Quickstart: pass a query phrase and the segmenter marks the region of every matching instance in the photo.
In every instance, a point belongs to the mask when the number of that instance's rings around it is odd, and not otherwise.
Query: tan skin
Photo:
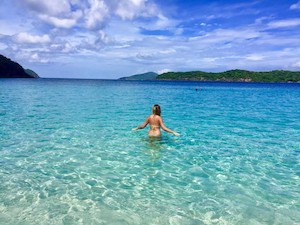
[[[149,123],[150,125],[150,129],[148,133],[149,137],[160,137],[161,135],[161,133],[160,128],[161,128],[165,131],[173,134],[177,136],[181,135],[180,134],[172,130],[171,130],[164,125],[162,118],[160,115],[156,115],[153,109],[153,114],[147,117],[144,123],[141,125],[137,127],[132,129],[132,130],[136,130],[145,128]]]

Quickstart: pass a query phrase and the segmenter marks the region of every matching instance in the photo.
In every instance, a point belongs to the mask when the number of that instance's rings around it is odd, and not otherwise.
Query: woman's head
[[[159,115],[160,117],[161,113],[161,110],[159,105],[157,104],[155,104],[152,109],[153,114],[155,115]]]

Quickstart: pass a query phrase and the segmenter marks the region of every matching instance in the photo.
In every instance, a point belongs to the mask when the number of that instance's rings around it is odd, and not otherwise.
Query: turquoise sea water
[[[17,79],[0,79],[0,224],[52,224],[141,224],[145,225],[226,224],[300,224],[300,84],[253,84],[231,83],[164,82],[111,81],[94,80]],[[152,140],[147,137],[147,129],[132,132],[131,128],[141,124],[150,113],[153,104],[161,104],[162,114],[166,126],[180,133],[180,138],[165,132],[160,140]]]

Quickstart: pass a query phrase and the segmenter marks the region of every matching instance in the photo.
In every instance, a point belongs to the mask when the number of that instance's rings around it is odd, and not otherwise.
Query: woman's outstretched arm
[[[165,126],[161,117],[160,116],[160,120],[159,120],[161,128],[165,131],[173,134],[176,136],[179,136],[180,134],[170,129]]]
[[[149,122],[149,117],[147,117],[144,123],[141,125],[137,127],[132,129],[132,130],[136,130],[145,128]]]

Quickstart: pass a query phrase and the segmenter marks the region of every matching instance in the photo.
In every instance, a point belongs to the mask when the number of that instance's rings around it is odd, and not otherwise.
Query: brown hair
[[[161,113],[161,109],[159,105],[157,104],[155,104],[152,109],[153,114],[155,115],[159,115],[160,117]]]

